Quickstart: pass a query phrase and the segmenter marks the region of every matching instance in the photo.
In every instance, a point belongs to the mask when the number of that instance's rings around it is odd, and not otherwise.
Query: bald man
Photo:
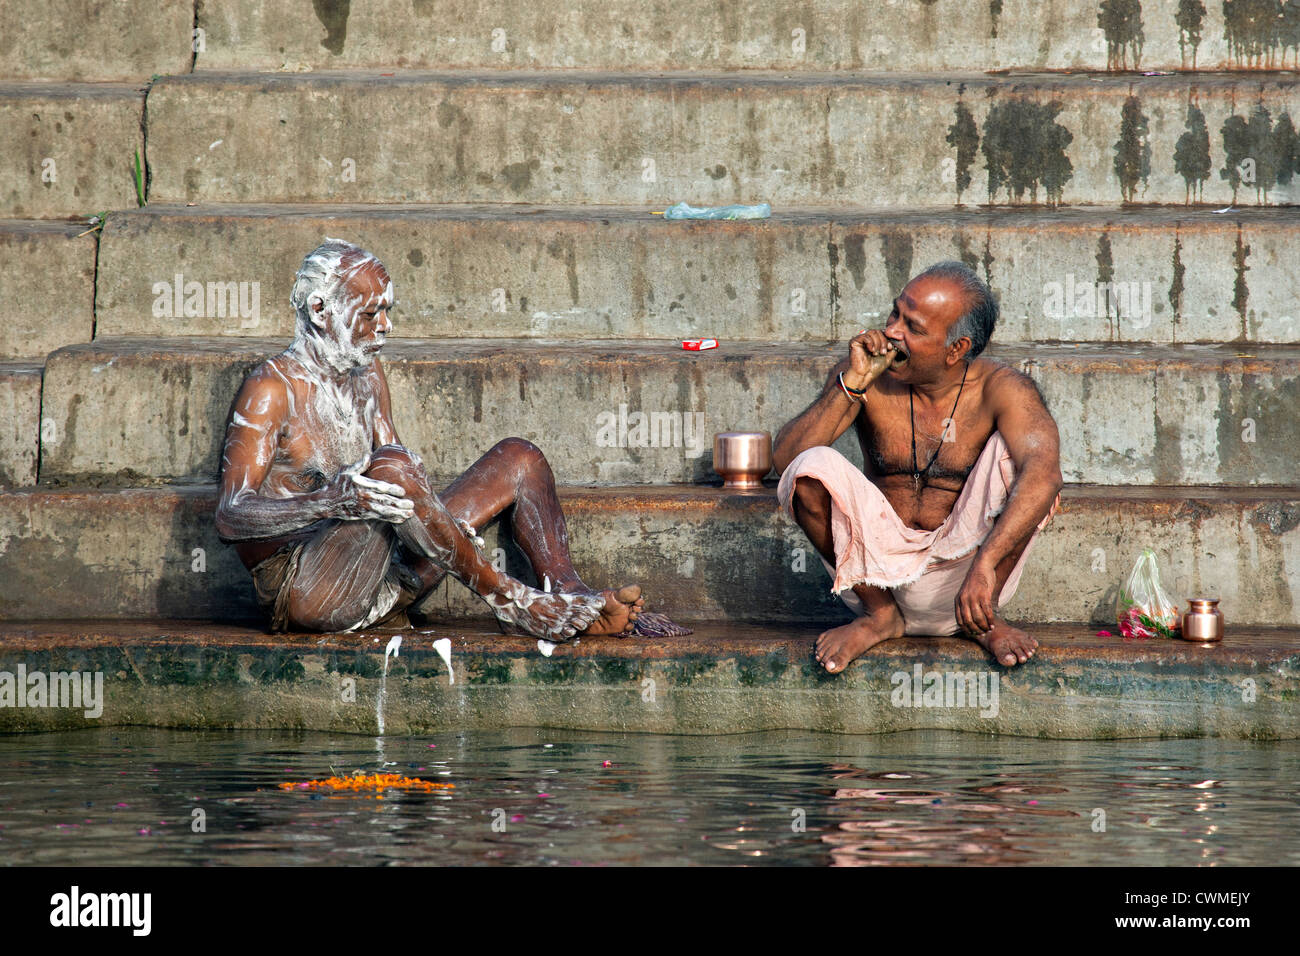
[[[981,355],[994,330],[999,309],[987,286],[964,264],[944,261],[912,278],[895,300],[884,329],[865,330],[850,341],[849,354],[834,368],[817,400],[779,432],[774,445],[781,504],[806,533],[835,578],[832,587],[859,615],[855,621],[820,634],[813,654],[829,673],[838,673],[875,644],[905,634],[960,635],[978,642],[1003,666],[1022,664],[1033,656],[1038,641],[998,616],[998,607],[1013,595],[1033,541],[1058,508],[1061,483],[1058,430],[1033,380],[1018,371]],[[830,446],[852,426],[866,462],[861,472]],[[891,365],[872,359],[891,356]]]

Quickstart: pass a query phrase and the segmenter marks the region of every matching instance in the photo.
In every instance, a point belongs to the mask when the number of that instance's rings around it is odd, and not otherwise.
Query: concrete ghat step
[[[39,424],[41,404],[42,366],[30,363],[0,362],[0,488],[29,486],[36,484],[39,447]]]
[[[843,345],[728,344],[704,353],[684,352],[678,342],[528,342],[462,339],[393,341],[385,351],[398,432],[438,478],[458,476],[498,439],[515,435],[542,446],[561,482],[606,484],[692,482],[711,478],[712,434],[732,430],[777,430],[812,401],[843,352]],[[1234,346],[993,346],[987,354],[1032,373],[1060,426],[1065,480],[1105,484],[1295,484],[1300,427],[1294,411],[1300,404],[1300,347],[1252,346],[1249,354]],[[42,412],[54,429],[42,445],[41,482],[138,482],[143,478],[216,476],[227,411],[246,372],[285,346],[285,341],[199,338],[166,340],[104,339],[55,351],[47,362]],[[861,458],[848,434],[837,445],[846,455]]]
[[[1203,202],[1227,205],[1234,191],[1215,171],[1226,164],[1220,129],[1232,114],[1248,120],[1257,103],[1269,111],[1271,123],[1300,117],[1300,79],[1275,73],[1266,80],[1240,75],[1134,77],[1037,74],[1008,79],[977,74],[665,74],[447,72],[335,73],[309,75],[212,73],[162,78],[148,97],[152,200],[163,201],[569,202],[579,203],[747,202],[949,206],[961,200],[1184,203],[1189,188],[1176,166],[1176,145],[1187,129],[1189,96],[1210,130]],[[1242,191],[1239,202],[1292,203],[1300,180],[1277,186],[1271,164],[1255,178],[1270,192]],[[983,145],[1015,185],[990,192]],[[1121,169],[1133,169],[1131,183],[1116,173],[1116,143],[1123,140]],[[1127,102],[1130,137],[1122,137]]]
[[[142,121],[145,95],[143,89],[123,84],[24,83],[0,81],[0,129],[5,130],[6,148],[0,152],[0,217],[47,217],[86,216],[102,211],[137,206],[133,177],[134,159],[137,150],[145,163]]]
[[[207,33],[195,65],[200,69],[302,70],[359,67],[579,68],[668,70],[774,68],[792,70],[979,70],[1023,67],[1104,70],[1111,66],[1152,70],[1239,68],[1252,64],[1229,48],[1220,4],[1205,4],[1196,43],[1180,42],[1177,0],[1149,0],[1140,6],[1140,25],[1102,23],[1098,3],[1042,3],[1031,0],[936,0],[864,4],[850,0],[811,0],[795,7],[753,0],[721,4],[708,0],[684,0],[650,9],[636,0],[570,0],[542,3],[519,0],[373,0],[364,4],[316,4],[316,17],[285,17],[282,10],[252,0],[200,5],[197,22]],[[1283,52],[1274,40],[1272,55],[1280,62]]]
[[[383,680],[384,651],[391,633],[338,636],[275,635],[229,626],[138,621],[115,624],[91,621],[0,625],[0,671],[32,681],[33,674],[90,674],[94,701],[76,706],[0,707],[0,733],[121,725],[202,728],[312,729],[375,735],[381,709],[385,733],[399,735],[519,726],[633,732],[715,734],[790,728],[839,733],[874,733],[933,728],[1047,738],[1201,737],[1288,739],[1300,738],[1300,712],[1293,704],[1300,687],[1300,629],[1234,629],[1223,643],[1207,647],[1176,641],[1128,643],[1092,636],[1090,627],[1039,627],[1040,649],[1029,663],[1007,671],[972,642],[956,639],[901,639],[880,645],[833,678],[810,658],[816,627],[705,626],[689,637],[652,641],[588,638],[543,657],[532,640],[502,637],[479,625],[408,631]],[[455,683],[432,643],[448,638]]]
[[[734,340],[800,341],[837,339],[884,320],[892,297],[912,275],[938,260],[963,259],[989,281],[1002,302],[998,341],[1293,342],[1300,338],[1300,275],[1292,267],[1300,224],[1292,210],[1240,209],[1227,216],[1206,208],[973,209],[955,211],[778,207],[771,221],[668,223],[645,207],[466,205],[202,205],[152,205],[110,217],[101,239],[96,309],[99,335],[293,335],[293,316],[285,306],[301,258],[327,235],[346,238],[368,247],[388,265],[397,287],[396,335],[577,338],[704,337]]]
[[[84,222],[61,222],[0,219],[0,309],[7,318],[0,326],[0,361],[15,359],[43,360],[49,352],[65,345],[91,341],[95,326],[96,240]]]
[[[1157,551],[1167,592],[1184,607],[1188,597],[1216,597],[1233,625],[1300,625],[1300,489],[1196,489],[1066,486],[1059,512],[1033,547],[1017,593],[1004,610],[1012,619],[1039,622],[1092,620],[1114,631],[1114,600],[1143,546]],[[250,577],[230,547],[219,542],[212,521],[216,490],[211,486],[110,491],[29,489],[0,494],[0,618],[119,617],[206,617],[225,620],[257,617]],[[849,619],[843,605],[829,593],[830,580],[799,528],[779,513],[773,489],[742,495],[707,486],[560,488],[576,568],[593,585],[641,582],[651,607],[686,619],[785,622],[836,622]],[[441,621],[485,614],[484,605],[460,585],[449,581],[437,594],[432,612]],[[498,523],[483,529],[489,554],[501,547],[508,572],[531,581],[527,563]]]
[[[194,55],[191,39],[195,8],[194,0],[151,0],[146,4],[81,0],[6,0],[0,7],[0,59],[6,77],[60,81],[148,80],[152,74],[188,72]]]

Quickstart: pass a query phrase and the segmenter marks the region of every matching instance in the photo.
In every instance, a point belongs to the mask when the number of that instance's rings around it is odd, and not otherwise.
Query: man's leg
[[[549,578],[555,592],[603,597],[604,605],[599,618],[580,633],[589,634],[618,634],[628,630],[644,606],[639,587],[632,585],[616,590],[596,591],[582,582],[571,562],[566,527],[552,472],[540,450],[525,440],[510,437],[496,444],[438,497],[451,517],[480,529],[505,510],[513,507],[511,522],[515,538],[529,560],[539,581]],[[404,449],[388,445],[376,451],[366,475],[403,486],[412,500],[432,494],[423,466]],[[445,566],[416,558],[412,568],[423,580],[422,594],[434,589],[446,573]],[[417,503],[417,517],[431,510]],[[464,539],[458,528],[454,534]]]
[[[378,521],[335,521],[324,526],[303,547],[287,599],[286,616],[292,629],[328,632],[347,630],[368,617],[380,598],[384,579],[387,574],[396,538],[391,525]]]
[[[1038,646],[1037,640],[1025,632],[1008,624],[1003,618],[995,613],[991,630],[982,633],[973,629],[964,633],[991,653],[997,661],[1006,667],[1024,663],[1033,656]],[[1021,541],[996,565],[993,598],[995,612],[1003,587],[1032,539],[1035,529]]]
[[[858,584],[852,589],[864,605],[864,615],[847,624],[825,631],[817,639],[814,657],[829,673],[839,673],[855,659],[871,647],[885,640],[902,636],[906,624],[889,590],[866,584]],[[811,477],[801,476],[795,480],[792,507],[796,521],[808,536],[811,543],[828,563],[834,566],[837,561],[833,546],[830,494],[822,483]]]

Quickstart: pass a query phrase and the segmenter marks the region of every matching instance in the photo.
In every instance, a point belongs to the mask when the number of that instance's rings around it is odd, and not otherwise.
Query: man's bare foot
[[[604,590],[598,593],[604,600],[604,606],[597,620],[580,633],[585,636],[608,635],[621,635],[629,633],[644,607],[641,589],[638,585],[627,585],[617,590],[609,589]]]
[[[566,641],[580,633],[597,621],[603,612],[604,599],[599,595],[539,591],[512,579],[507,579],[501,591],[482,596],[505,629],[516,629],[534,637],[557,643]]]
[[[973,639],[991,653],[1000,664],[1008,667],[1025,663],[1033,654],[1039,643],[1034,638],[1023,631],[1011,626],[1003,619],[994,616],[994,627]]]
[[[888,605],[849,623],[821,633],[816,643],[814,657],[830,673],[840,673],[855,659],[873,646],[886,640],[901,637],[904,631],[904,620],[896,605],[891,601]]]

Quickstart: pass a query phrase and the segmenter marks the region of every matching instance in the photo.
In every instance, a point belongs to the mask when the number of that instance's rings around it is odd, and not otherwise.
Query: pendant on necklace
[[[914,472],[912,478],[913,476],[913,484],[914,492],[919,493],[920,489],[920,477],[921,477],[919,472]]]

